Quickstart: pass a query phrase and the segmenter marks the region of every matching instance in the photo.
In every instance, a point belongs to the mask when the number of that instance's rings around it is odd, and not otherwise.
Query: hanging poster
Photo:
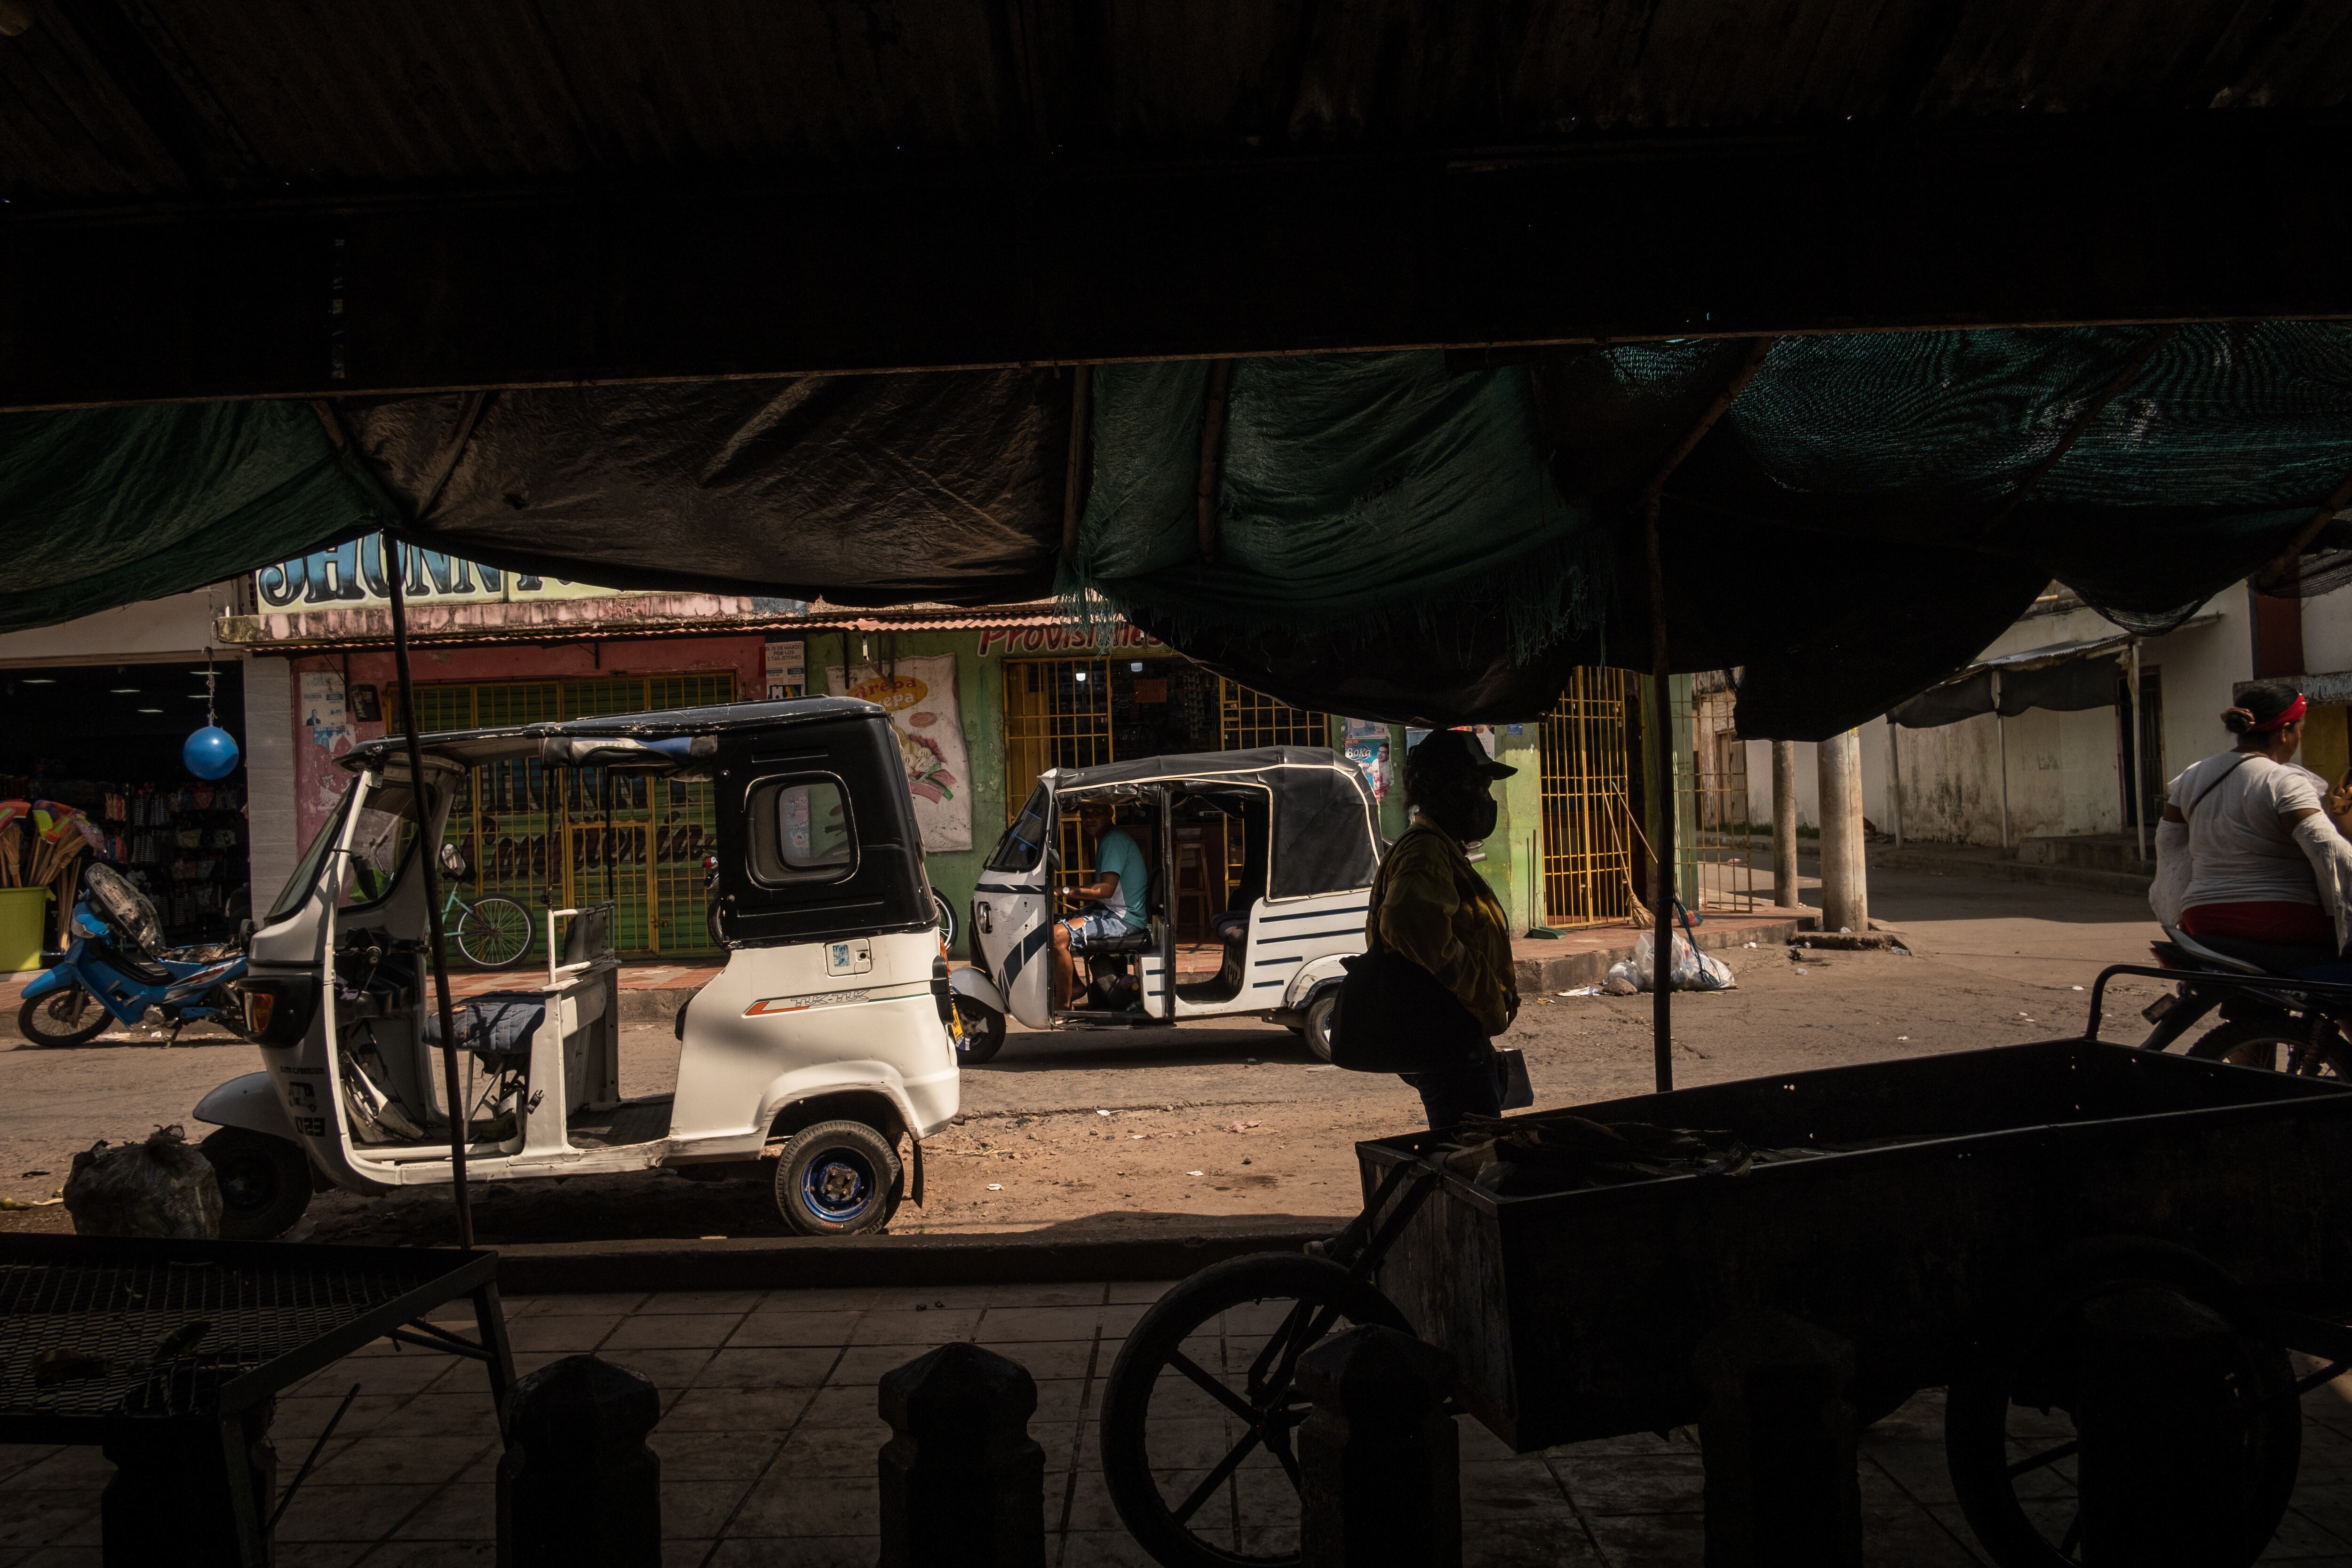
[[[296,728],[298,740],[296,789],[298,838],[306,845],[340,803],[351,777],[333,761],[352,749],[356,739],[348,715],[341,674],[331,671],[307,671],[300,674]]]
[[[1362,770],[1375,802],[1385,800],[1394,783],[1390,726],[1383,722],[1344,719],[1345,754]]]
[[[807,695],[804,641],[796,640],[771,640],[765,643],[765,695],[768,700],[779,700]]]
[[[924,850],[956,851],[971,849],[970,771],[957,699],[955,656],[950,655],[898,659],[889,668],[829,666],[826,673],[828,692],[874,702],[888,710],[900,747]]]

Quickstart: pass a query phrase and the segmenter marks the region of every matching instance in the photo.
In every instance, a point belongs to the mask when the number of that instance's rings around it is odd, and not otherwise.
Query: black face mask
[[[1483,779],[1475,779],[1447,789],[1442,799],[1420,804],[1423,813],[1458,841],[1465,844],[1483,841],[1492,834],[1498,821],[1499,806]]]

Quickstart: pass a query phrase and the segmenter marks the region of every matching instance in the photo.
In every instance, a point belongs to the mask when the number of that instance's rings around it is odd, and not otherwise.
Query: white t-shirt
[[[2183,908],[2222,903],[2273,902],[2322,904],[2312,862],[2279,820],[2281,813],[2321,810],[2328,786],[2318,775],[2296,764],[2278,764],[2263,757],[2227,751],[2184,768],[2168,786],[2168,800],[2188,817],[2192,876],[2183,901]]]

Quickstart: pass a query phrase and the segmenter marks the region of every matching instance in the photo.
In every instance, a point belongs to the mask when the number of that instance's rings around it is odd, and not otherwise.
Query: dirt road
[[[927,1204],[900,1210],[897,1231],[965,1232],[1054,1228],[1126,1230],[1232,1216],[1337,1222],[1358,1205],[1352,1143],[1419,1126],[1418,1098],[1397,1079],[1346,1073],[1318,1063],[1286,1030],[1258,1027],[1039,1033],[1016,1030],[996,1061],[965,1074],[961,1124],[927,1143]],[[1675,1077],[1683,1084],[2047,1038],[2080,1030],[2088,982],[2104,963],[2142,959],[2154,928],[2137,899],[1919,873],[1877,874],[1872,913],[1900,928],[1914,953],[1838,954],[1796,961],[1780,946],[1729,950],[1737,990],[1676,998]],[[185,1036],[173,1050],[146,1037],[64,1052],[0,1049],[0,1192],[23,1200],[53,1193],[75,1148],[183,1120],[205,1089],[258,1064],[244,1043]],[[487,1241],[773,1234],[782,1228],[765,1184],[652,1175],[489,1186],[478,1193],[478,1226]],[[1538,1106],[1571,1104],[1649,1092],[1652,1071],[1649,998],[1529,998],[1507,1043],[1526,1051]],[[449,1238],[448,1195],[436,1188],[377,1199],[324,1194],[310,1210],[318,1239],[437,1242]],[[624,1092],[660,1093],[674,1079],[677,1047],[667,1026],[639,1026],[624,1037]],[[2155,981],[2119,984],[2108,1038],[2137,1040]],[[56,1208],[0,1214],[0,1226],[51,1228],[64,1219]]]

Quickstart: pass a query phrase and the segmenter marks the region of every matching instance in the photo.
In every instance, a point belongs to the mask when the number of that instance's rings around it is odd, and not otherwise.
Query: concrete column
[[[1770,742],[1772,789],[1772,846],[1775,870],[1774,900],[1778,905],[1795,907],[1802,904],[1798,867],[1798,822],[1795,741],[1775,740]]]
[[[566,1357],[517,1379],[509,1401],[507,1443],[495,1475],[500,1568],[657,1568],[661,1559],[660,1461],[646,1439],[660,1416],[660,1398],[655,1384],[630,1370],[585,1354]]]
[[[1820,924],[1825,932],[1868,930],[1860,740],[1858,730],[1848,730],[1822,741],[1818,747],[1818,779],[1822,818],[1821,833],[1822,912]]]
[[[1706,1394],[1699,1422],[1705,1465],[1705,1562],[1708,1568],[1860,1568],[1863,1562],[1854,1415],[1843,1397],[1855,1368],[1853,1346],[1834,1334],[1783,1314],[1767,1312],[1736,1320],[1710,1334],[1696,1352],[1693,1369]]]
[[[297,766],[290,660],[275,657],[254,657],[242,664],[245,733],[238,737],[245,752],[253,915],[257,924],[292,874],[304,845],[299,841],[297,811]]]
[[[1459,1568],[1464,1560],[1457,1431],[1444,1403],[1454,1375],[1451,1355],[1406,1333],[1378,1325],[1361,1325],[1331,1337],[1298,1359],[1297,1387],[1313,1405],[1297,1435],[1301,1502],[1300,1554],[1306,1568]]]
[[[962,1568],[1045,1568],[1044,1453],[1025,1425],[1036,1408],[1036,1385],[1030,1373],[1017,1363],[965,1341],[932,1350],[883,1375],[877,1393],[879,1411],[895,1434],[878,1451],[879,1552],[881,1568],[928,1568],[933,1564],[956,1564]]]

